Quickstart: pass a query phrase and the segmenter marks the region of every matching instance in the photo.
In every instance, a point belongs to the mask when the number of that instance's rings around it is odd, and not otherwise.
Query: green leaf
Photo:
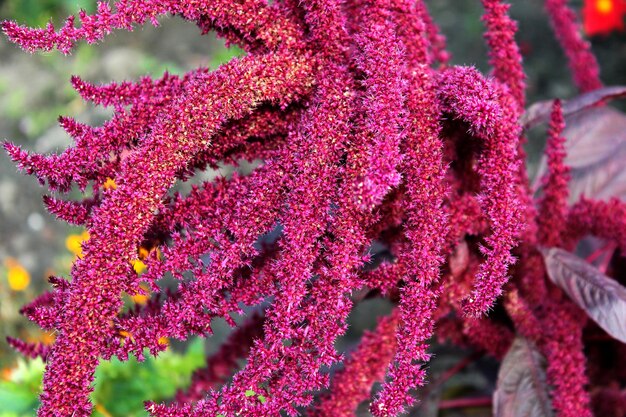
[[[140,364],[133,356],[126,363],[115,358],[110,361],[103,361],[97,369],[92,399],[95,403],[102,404],[113,416],[147,416],[142,403],[146,400],[158,402],[171,398],[177,390],[188,385],[192,371],[205,364],[203,345],[202,339],[197,339],[188,345],[186,352],[182,354],[169,350],[163,352],[156,358],[152,357],[146,352],[146,360]]]
[[[34,392],[29,389],[29,387],[10,381],[0,381],[0,411],[4,414],[8,412],[17,413],[29,413],[33,414],[38,404],[38,392]]]

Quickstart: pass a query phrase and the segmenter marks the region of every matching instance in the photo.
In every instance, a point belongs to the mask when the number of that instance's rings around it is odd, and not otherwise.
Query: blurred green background
[[[76,74],[92,82],[132,80],[147,74],[158,77],[165,71],[178,74],[199,66],[214,68],[242,51],[228,48],[212,35],[200,36],[195,26],[178,18],[162,18],[159,29],[148,25],[131,32],[117,31],[95,47],[82,44],[68,58],[56,52],[33,54],[22,52],[0,35],[0,140],[8,139],[37,152],[59,152],[72,142],[56,124],[57,115],[71,115],[83,122],[98,124],[110,117],[110,111],[83,103],[68,83],[70,75]],[[33,341],[52,342],[53,335],[41,332],[17,314],[20,306],[48,288],[44,278],[51,274],[67,276],[84,230],[60,223],[42,209],[41,197],[44,191],[33,178],[19,174],[4,153],[0,153],[0,252],[0,417],[33,416],[35,412],[43,367],[42,362],[19,359],[3,339],[10,335]],[[124,364],[116,360],[102,363],[98,370],[93,398],[97,408],[95,414],[107,417],[144,415],[142,399],[165,400],[187,383],[192,370],[202,365],[205,351],[211,351],[228,331],[222,323],[217,326],[217,338],[206,346],[200,341],[191,342],[186,349],[170,350],[142,365],[132,360]],[[528,103],[553,97],[568,98],[575,94],[564,57],[549,28],[541,0],[513,0],[512,16],[519,21],[520,31],[518,37],[524,56],[524,63],[528,79]],[[427,3],[447,37],[454,64],[473,65],[488,72],[479,0],[432,0]],[[96,0],[0,0],[0,20],[10,19],[34,26],[44,26],[50,19],[58,25],[68,15],[82,8],[93,12]],[[602,78],[607,85],[626,84],[626,34],[613,33],[607,36],[590,39],[602,66]],[[365,328],[374,328],[375,316],[371,311],[384,312],[390,308],[383,303],[367,302],[352,315],[350,331],[340,343],[341,347],[351,347]],[[454,392],[486,393],[490,390],[488,374],[493,372],[493,364],[485,363],[460,374],[453,382]],[[435,346],[439,361],[431,363],[430,372],[435,375],[457,361],[462,352]],[[528,148],[531,166],[536,163],[543,145],[542,130],[531,132]],[[474,410],[473,415],[490,415],[488,409]],[[570,2],[578,10],[581,6],[581,0]]]

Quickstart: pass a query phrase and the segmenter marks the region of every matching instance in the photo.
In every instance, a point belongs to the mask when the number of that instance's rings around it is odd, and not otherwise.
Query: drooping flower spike
[[[425,384],[429,341],[434,336],[502,358],[518,332],[534,342],[548,361],[547,379],[553,388],[553,404],[560,417],[589,414],[580,314],[547,277],[536,243],[570,248],[588,233],[624,247],[624,204],[583,199],[569,208],[562,133],[564,121],[558,101],[554,107],[548,144],[548,174],[540,200],[530,194],[524,166],[522,129],[518,122],[525,104],[525,78],[507,3],[497,0],[482,0],[492,75],[482,75],[475,68],[451,66],[444,39],[422,0],[349,0],[135,1],[120,0],[112,6],[101,2],[94,15],[79,13],[80,26],[71,17],[62,28],[32,29],[4,21],[5,34],[28,51],[57,49],[68,54],[78,41],[99,42],[114,29],[129,29],[172,13],[195,23],[203,35],[211,30],[248,53],[212,71],[200,67],[183,75],[97,85],[73,76],[71,83],[84,100],[113,109],[113,118],[99,127],[86,126],[67,116],[58,121],[76,143],[59,155],[39,155],[7,142],[4,148],[21,169],[38,177],[54,193],[65,194],[74,187],[93,192],[77,202],[58,195],[45,196],[44,204],[58,218],[87,228],[89,235],[68,279],[50,278],[54,288],[24,308],[23,313],[43,328],[56,331],[56,341],[50,348],[10,338],[10,344],[27,356],[42,356],[47,360],[39,416],[88,416],[94,372],[100,360],[156,355],[167,348],[167,340],[211,336],[211,320],[221,317],[237,330],[192,378],[192,386],[169,403],[145,405],[152,416],[196,416],[353,415],[360,402],[370,400],[370,410],[378,417],[396,416],[414,404],[413,389]],[[599,86],[595,62],[562,2],[546,1],[580,87],[585,91]],[[367,297],[386,297],[395,307],[353,352],[337,352],[334,343],[345,331],[353,307]],[[236,167],[243,161],[252,162],[252,171],[193,185],[187,194],[171,193],[173,187],[221,164]],[[264,312],[238,326],[235,317],[250,309]],[[509,318],[487,315],[500,299]],[[370,399],[371,387],[379,381],[383,388]],[[135,302],[124,309],[125,294]]]
[[[564,162],[566,154],[564,147],[565,138],[561,137],[565,124],[563,118],[561,102],[555,99],[551,116],[547,147],[545,152],[548,159],[548,173],[543,179],[543,196],[540,204],[541,210],[538,218],[540,234],[539,241],[545,246],[556,246],[560,244],[561,236],[565,231],[565,224],[568,213],[568,195],[569,169]]]
[[[592,52],[590,43],[582,37],[580,25],[577,17],[575,13],[567,4],[567,0],[545,0],[545,6],[549,15],[551,23],[557,39],[560,43],[567,57],[568,61],[576,85],[582,93],[602,87],[602,83],[599,77],[600,71],[598,63]]]

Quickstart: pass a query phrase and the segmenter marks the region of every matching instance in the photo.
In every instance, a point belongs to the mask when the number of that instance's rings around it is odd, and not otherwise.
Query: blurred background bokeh
[[[83,102],[69,84],[70,74],[76,74],[92,82],[135,80],[144,75],[159,76],[165,71],[178,74],[199,66],[214,68],[242,51],[228,48],[212,35],[202,36],[194,25],[175,17],[160,19],[161,27],[147,25],[132,32],[117,31],[100,44],[92,46],[81,44],[68,58],[56,52],[31,55],[20,50],[0,35],[0,140],[10,140],[36,152],[60,152],[72,142],[55,121],[59,115],[71,115],[83,122],[99,125],[111,115],[108,111]],[[43,362],[20,359],[4,342],[7,335],[50,343],[55,338],[53,334],[43,333],[18,314],[20,306],[48,288],[46,277],[52,274],[67,276],[72,262],[79,253],[84,230],[66,225],[44,211],[41,198],[45,190],[34,178],[20,174],[4,153],[0,152],[0,387],[0,417],[34,416]],[[200,340],[181,348],[173,349],[141,366],[136,363],[105,362],[99,367],[94,396],[97,416],[142,416],[142,399],[163,400],[169,398],[177,388],[185,384],[192,370],[202,365],[205,352],[214,349],[215,343],[204,345]],[[564,57],[550,29],[540,0],[512,0],[512,16],[519,21],[518,40],[522,48],[528,81],[528,102],[556,97],[569,98],[575,94]],[[447,36],[453,64],[474,65],[487,72],[480,0],[429,0],[431,11]],[[33,26],[43,26],[50,20],[60,24],[66,15],[76,13],[81,7],[92,12],[95,8],[95,0],[0,0],[0,20],[11,19]],[[603,81],[608,85],[626,84],[626,34],[617,32],[592,39],[593,48],[601,64]],[[487,360],[476,363],[457,375],[445,392],[435,392],[439,397],[461,392],[490,392],[495,366]],[[374,328],[377,312],[384,313],[390,309],[385,303],[369,301],[352,314],[350,330],[338,346],[350,349],[365,329]],[[435,345],[433,349],[438,359],[430,364],[430,373],[435,376],[459,360],[466,352]],[[535,166],[543,145],[542,130],[531,132],[528,148],[530,165]],[[438,415],[492,415],[485,407],[470,411],[443,411]],[[436,416],[425,401],[423,407],[411,415]],[[216,327],[218,342],[227,332],[226,326],[219,322]],[[579,11],[582,0],[570,2]]]

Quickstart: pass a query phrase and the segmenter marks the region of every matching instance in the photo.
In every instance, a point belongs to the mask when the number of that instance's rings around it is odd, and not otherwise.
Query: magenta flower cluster
[[[50,278],[55,290],[40,297],[22,310],[29,318],[58,335],[50,350],[11,339],[16,349],[47,360],[39,416],[90,416],[93,376],[99,360],[164,351],[163,338],[184,340],[211,334],[211,320],[220,316],[236,327],[233,316],[257,304],[265,312],[240,326],[222,348],[193,377],[192,386],[168,404],[147,403],[146,408],[153,416],[276,416],[280,415],[353,416],[359,403],[369,400],[373,383],[383,382],[369,409],[376,417],[397,416],[416,402],[411,390],[424,384],[429,340],[434,335],[502,357],[518,332],[534,342],[546,359],[553,408],[560,417],[591,417],[583,350],[581,312],[547,278],[538,245],[571,247],[588,232],[623,245],[626,218],[606,222],[607,213],[625,212],[622,203],[585,200],[569,208],[560,102],[553,104],[543,197],[533,199],[524,164],[522,116],[524,109],[525,78],[515,37],[516,25],[507,15],[509,6],[498,0],[482,0],[492,74],[487,76],[470,67],[449,66],[445,42],[423,1],[403,0],[206,0],[118,0],[113,7],[102,1],[95,14],[69,18],[62,28],[31,29],[4,21],[5,35],[28,51],[57,49],[68,54],[77,41],[98,42],[115,29],[129,29],[168,13],[196,23],[203,33],[213,31],[248,53],[212,71],[201,68],[183,75],[96,86],[75,76],[71,84],[85,100],[114,109],[113,118],[96,128],[62,116],[59,124],[76,140],[74,145],[59,155],[36,155],[7,142],[4,147],[21,170],[34,175],[56,195],[45,198],[47,208],[66,222],[86,226],[90,236],[68,279]],[[582,91],[600,87],[596,62],[564,2],[546,0],[546,5]],[[348,314],[365,297],[388,297],[397,307],[352,353],[337,353],[334,342],[346,331]],[[235,175],[196,186],[186,195],[168,193],[173,186],[219,164],[237,164],[245,160],[257,163],[250,175]],[[147,304],[123,310],[124,294],[150,293]],[[75,186],[91,194],[80,201],[63,200],[61,196]],[[394,256],[382,261],[370,250],[374,241]],[[167,273],[178,279],[175,290],[157,285]],[[509,318],[487,316],[497,299]],[[139,276],[132,265],[141,256],[148,270]],[[280,229],[278,240],[265,236]]]

